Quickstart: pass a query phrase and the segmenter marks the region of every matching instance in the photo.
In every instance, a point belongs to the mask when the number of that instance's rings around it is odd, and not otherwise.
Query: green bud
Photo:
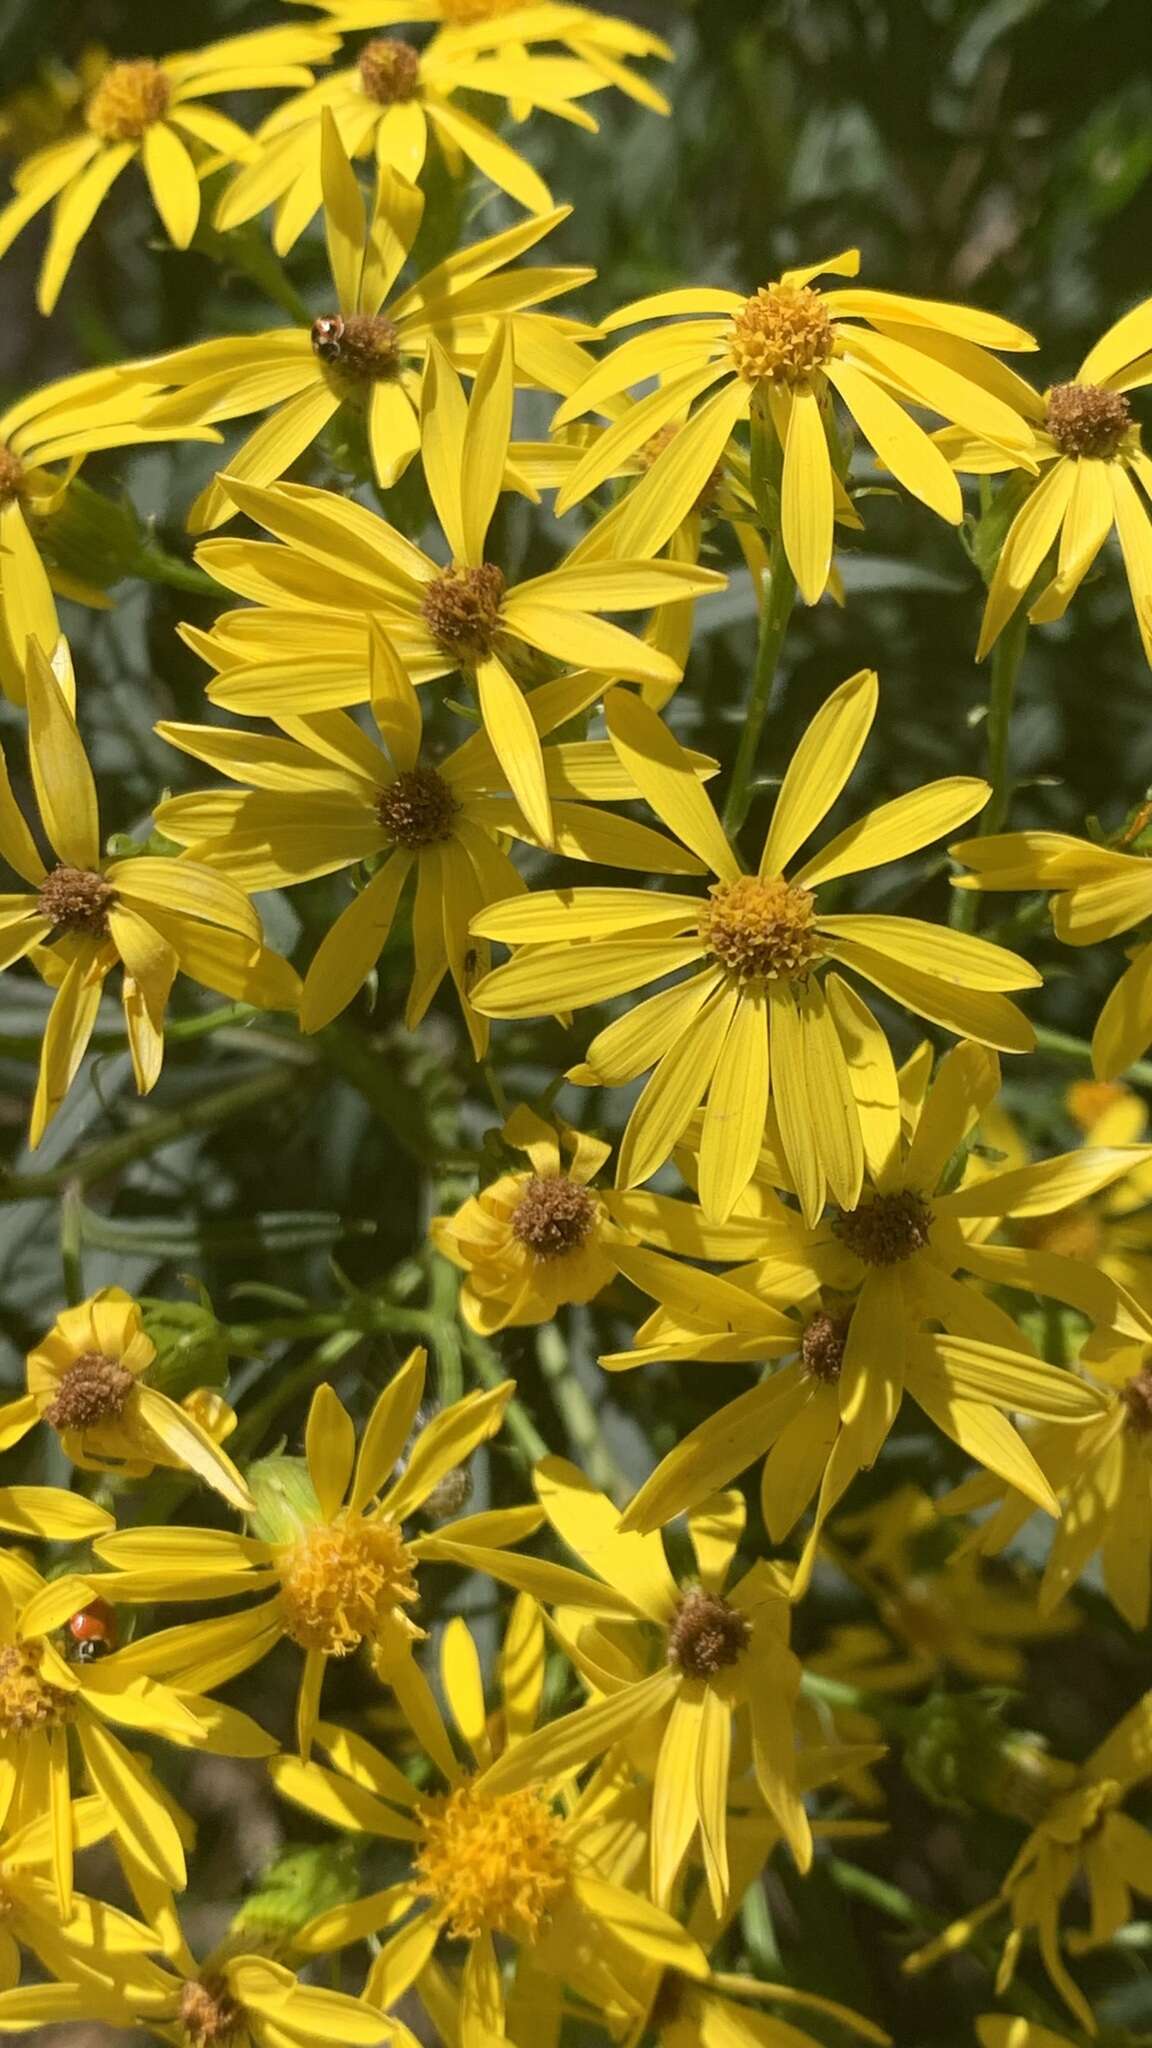
[[[37,541],[50,567],[60,573],[61,581],[105,589],[131,574],[147,536],[128,497],[114,500],[91,488],[81,477],[73,480],[56,508],[37,527]]]
[[[257,1506],[250,1522],[253,1534],[272,1544],[296,1542],[305,1530],[324,1520],[305,1459],[273,1453],[248,1467],[245,1476]]]
[[[243,1943],[258,1942],[263,1949],[288,1943],[304,1924],[319,1913],[353,1901],[359,1894],[358,1856],[354,1843],[350,1841],[315,1846],[291,1845],[265,1868],[254,1890],[230,1922],[230,1935],[243,1937]]]
[[[905,1764],[909,1777],[934,1803],[963,1812],[980,1806],[1036,1826],[1073,1774],[1069,1767],[1047,1756],[1041,1736],[1004,1729],[1002,1717],[1008,1694],[987,1690],[968,1696],[941,1694],[931,1697],[916,1711],[906,1743]]]
[[[149,1382],[177,1402],[195,1387],[222,1388],[227,1380],[229,1352],[227,1329],[216,1317],[206,1292],[200,1288],[200,1300],[184,1302],[145,1298],[141,1300],[144,1330],[156,1348],[157,1357],[149,1372]]]

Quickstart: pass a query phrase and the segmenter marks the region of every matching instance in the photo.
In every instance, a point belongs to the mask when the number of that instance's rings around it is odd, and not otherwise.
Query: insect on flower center
[[[51,871],[40,885],[38,906],[41,914],[50,920],[56,930],[85,934],[94,937],[105,937],[108,931],[108,910],[115,900],[115,890],[98,873],[61,864]]]
[[[1120,1398],[1126,1410],[1126,1427],[1131,1433],[1143,1436],[1152,1433],[1152,1363],[1143,1367],[1140,1372],[1128,1380],[1120,1389]]]
[[[441,648],[455,660],[469,664],[489,657],[499,626],[506,579],[497,565],[487,563],[471,568],[449,567],[427,585],[421,612],[428,629]]]
[[[358,65],[362,87],[366,94],[379,105],[386,107],[414,99],[419,83],[420,65],[419,52],[410,44],[400,39],[381,37],[369,41],[360,53]]]
[[[368,1521],[358,1517],[331,1523],[315,1523],[287,1548],[280,1561],[281,1601],[287,1633],[304,1649],[319,1649],[331,1656],[345,1656],[354,1651],[365,1638],[374,1639],[418,1597],[412,1555],[395,1524],[387,1519]]]
[[[748,1645],[752,1627],[747,1617],[721,1596],[696,1588],[684,1594],[668,1633],[667,1661],[689,1678],[708,1679],[738,1662]]]
[[[361,314],[344,317],[338,314],[321,316],[311,324],[311,346],[319,360],[345,378],[357,382],[383,381],[394,377],[400,365],[397,328],[385,315]]]
[[[873,1266],[894,1265],[910,1258],[925,1248],[930,1241],[933,1214],[923,1197],[915,1190],[904,1189],[876,1195],[853,1210],[839,1212],[833,1223],[834,1233],[847,1248],[865,1264]]]
[[[839,1381],[851,1317],[850,1312],[834,1315],[821,1311],[812,1317],[805,1327],[801,1338],[800,1353],[803,1367],[811,1377],[824,1384],[831,1384]]]
[[[43,1411],[43,1419],[58,1431],[90,1428],[119,1421],[135,1384],[134,1376],[120,1361],[101,1353],[89,1352],[81,1355],[60,1377],[53,1400]]]
[[[510,1222],[513,1235],[536,1259],[549,1260],[572,1254],[583,1246],[593,1228],[597,1201],[590,1191],[564,1174],[534,1175],[527,1180]]]
[[[731,357],[738,371],[750,383],[770,382],[787,385],[800,383],[833,356],[834,329],[819,292],[807,286],[797,287],[776,282],[756,291],[734,317],[728,343]]]
[[[60,1726],[70,1716],[71,1694],[42,1678],[35,1652],[28,1645],[7,1645],[0,1648],[0,1733],[19,1735]]]
[[[0,443],[0,504],[9,503],[20,496],[24,484],[25,474],[24,466],[19,458],[7,445]]]
[[[742,983],[792,979],[804,974],[823,949],[813,923],[814,898],[811,892],[777,877],[742,876],[711,885],[709,902],[702,910],[698,934],[710,954]]]
[[[381,791],[376,800],[376,810],[382,828],[393,844],[414,851],[451,839],[454,820],[460,807],[448,782],[433,768],[418,766],[401,773],[389,787]]]
[[[147,129],[167,113],[170,99],[170,82],[162,67],[151,59],[117,61],[110,65],[91,95],[85,111],[85,120],[90,131],[106,142],[139,140]]]
[[[1133,422],[1130,404],[1125,395],[1100,386],[1070,382],[1053,387],[1047,394],[1045,425],[1060,454],[1110,460],[1117,456]]]
[[[244,2015],[231,1996],[222,1978],[211,1977],[206,1980],[193,1980],[184,1985],[180,1996],[179,2021],[186,2048],[230,2048],[230,2044],[238,2042],[245,2024]]]
[[[531,1786],[505,1794],[486,1794],[469,1783],[426,1801],[422,1808],[425,1831],[424,1843],[415,1856],[416,1890],[431,1899],[450,1937],[469,1941],[488,1931],[523,1940],[535,1938],[569,1879],[570,1859],[562,1838],[562,1821]]]

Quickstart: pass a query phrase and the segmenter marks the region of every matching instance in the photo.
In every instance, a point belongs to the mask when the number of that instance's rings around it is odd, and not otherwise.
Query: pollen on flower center
[[[751,1626],[747,1617],[722,1597],[697,1588],[684,1594],[668,1633],[667,1661],[690,1678],[708,1679],[738,1662],[750,1641]]]
[[[562,1838],[562,1821],[531,1786],[505,1794],[487,1794],[470,1783],[423,1803],[424,1841],[415,1857],[416,1889],[431,1900],[450,1937],[469,1941],[488,1931],[527,1941],[535,1938],[570,1877],[570,1860]]]
[[[833,1221],[833,1232],[866,1265],[885,1266],[899,1263],[913,1256],[929,1244],[933,1214],[923,1197],[915,1190],[903,1189],[885,1194],[878,1194],[852,1211],[841,1211]]]
[[[819,292],[807,286],[799,287],[775,283],[757,290],[734,317],[727,344],[736,369],[751,384],[767,381],[785,385],[799,383],[832,358],[834,342],[834,329]]]
[[[413,1557],[396,1524],[385,1519],[369,1521],[358,1517],[331,1523],[311,1524],[280,1558],[281,1602],[287,1633],[304,1649],[319,1649],[331,1656],[349,1655],[365,1638],[374,1639],[392,1622],[402,1620],[402,1609],[418,1600]],[[404,1623],[413,1635],[420,1633],[409,1623]]]
[[[58,1431],[88,1428],[119,1421],[135,1384],[134,1376],[120,1361],[96,1352],[81,1354],[60,1377],[53,1400],[43,1411],[43,1419]]]
[[[743,984],[759,981],[788,980],[804,974],[823,949],[813,923],[814,898],[811,892],[777,877],[742,876],[711,885],[710,900],[702,909],[698,933],[708,952]]]
[[[193,1980],[183,1985],[179,2007],[179,2021],[186,2048],[230,2048],[230,2044],[239,2042],[245,2024],[244,2015],[231,1996],[223,1979],[211,1976],[208,1980]]]
[[[548,1176],[534,1175],[528,1179],[510,1221],[510,1229],[521,1244],[538,1259],[549,1260],[565,1256],[579,1250],[587,1240],[595,1220],[596,1199],[588,1189],[562,1173]]]
[[[112,62],[91,95],[84,112],[89,130],[104,141],[138,140],[149,126],[161,119],[168,109],[171,89],[168,77],[160,64],[146,59]]]
[[[359,313],[344,317],[338,314],[321,316],[312,322],[311,343],[314,352],[321,361],[344,377],[357,382],[379,381],[394,378],[399,367],[398,333],[394,323],[385,316]]]
[[[419,52],[410,44],[400,39],[379,37],[368,42],[360,53],[358,64],[361,83],[366,94],[380,105],[385,107],[412,100],[419,84],[420,64]]]
[[[505,577],[498,566],[486,563],[473,568],[450,567],[432,580],[426,588],[421,613],[433,637],[444,651],[457,661],[470,663],[485,659],[490,654],[500,622],[500,612],[505,589]]]
[[[7,1645],[0,1648],[0,1733],[20,1735],[61,1725],[68,1718],[71,1708],[71,1695],[60,1687],[54,1686],[42,1678],[35,1653],[26,1645]]]
[[[453,822],[459,810],[459,804],[448,782],[434,768],[419,766],[399,774],[394,782],[377,796],[376,808],[381,827],[393,844],[413,851],[446,841],[452,837]]]
[[[0,443],[0,504],[8,503],[20,496],[26,473],[20,458],[7,445]]]
[[[1131,408],[1126,395],[1101,386],[1070,382],[1053,387],[1047,394],[1045,425],[1061,455],[1114,459],[1133,423]]]
[[[1120,1398],[1126,1410],[1126,1427],[1131,1433],[1143,1436],[1152,1432],[1152,1364],[1148,1364],[1120,1388]]]
[[[843,1363],[844,1352],[851,1320],[851,1311],[835,1315],[821,1311],[812,1317],[804,1328],[800,1346],[801,1361],[809,1375],[822,1383],[830,1384],[839,1381]]]
[[[94,937],[105,937],[108,930],[108,910],[115,900],[115,891],[99,873],[61,864],[48,873],[40,886],[38,906],[40,913],[51,921],[56,930],[81,933]]]

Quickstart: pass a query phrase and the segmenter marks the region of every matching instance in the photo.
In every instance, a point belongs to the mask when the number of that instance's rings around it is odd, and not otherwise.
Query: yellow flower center
[[[24,466],[20,459],[7,445],[0,443],[0,504],[6,504],[19,497],[23,487],[25,476]]]
[[[549,1260],[565,1256],[581,1248],[588,1238],[595,1221],[596,1201],[591,1192],[564,1174],[529,1177],[509,1223],[514,1236],[538,1259]]]
[[[740,876],[734,880],[717,882],[710,889],[710,901],[702,909],[698,933],[707,951],[743,985],[761,981],[788,980],[804,975],[823,950],[813,923],[814,898],[811,892],[777,877]]]
[[[738,1662],[750,1640],[751,1626],[747,1617],[721,1596],[697,1588],[685,1592],[668,1632],[667,1661],[691,1679],[709,1679]]]
[[[1096,1263],[1103,1247],[1104,1232],[1101,1218],[1091,1206],[1086,1204],[1072,1206],[1050,1217],[1039,1218],[1017,1225],[1014,1233],[1027,1247],[1055,1253],[1083,1262]]]
[[[453,824],[460,807],[450,785],[434,768],[418,766],[398,775],[395,781],[377,796],[376,809],[382,829],[393,844],[414,851],[449,840],[452,836]]]
[[[406,41],[381,36],[370,41],[359,54],[358,66],[362,86],[365,94],[381,106],[386,107],[414,99],[419,84],[420,64],[419,52]]]
[[[230,2044],[239,2042],[245,2025],[244,2015],[229,1993],[223,1978],[210,1977],[206,1981],[194,1980],[186,1983],[182,1989],[179,2008],[179,2021],[182,2037],[188,2048],[230,2048]]]
[[[42,1679],[36,1652],[27,1645],[7,1645],[0,1648],[0,1733],[19,1735],[60,1726],[70,1717],[72,1695]]]
[[[150,58],[112,63],[89,98],[85,111],[88,129],[105,142],[138,140],[146,129],[164,116],[170,101],[170,82],[162,67]]]
[[[89,1352],[81,1355],[60,1377],[53,1399],[43,1411],[43,1419],[58,1431],[83,1429],[119,1421],[135,1384],[134,1375],[118,1360],[97,1352]]]
[[[804,1329],[800,1347],[801,1362],[809,1375],[825,1385],[838,1382],[841,1374],[845,1347],[851,1320],[851,1311],[834,1315],[821,1311],[812,1317]]]
[[[312,1524],[280,1557],[281,1601],[287,1633],[304,1649],[319,1649],[331,1656],[349,1655],[365,1638],[374,1639],[392,1622],[403,1619],[402,1609],[418,1600],[413,1558],[396,1524],[386,1519],[373,1520],[351,1517],[336,1522]]]
[[[562,1821],[531,1786],[506,1794],[489,1795],[469,1783],[425,1802],[422,1809],[426,1838],[415,1857],[416,1889],[429,1898],[451,1938],[470,1940],[487,1931],[528,1941],[534,1939],[570,1877],[570,1860],[562,1838]]]
[[[1052,388],[1047,394],[1045,426],[1061,455],[1115,460],[1133,424],[1131,408],[1126,395],[1100,386],[1070,382]]]
[[[49,873],[40,886],[38,907],[41,914],[50,920],[56,930],[80,933],[95,937],[105,937],[108,930],[108,911],[115,899],[115,891],[98,873],[60,864]]]
[[[1070,1115],[1082,1130],[1088,1131],[1105,1111],[1128,1098],[1131,1093],[1123,1084],[1090,1080],[1073,1082],[1065,1092],[1065,1104]]]
[[[788,385],[800,383],[833,356],[834,329],[819,292],[807,286],[799,287],[776,283],[759,289],[734,317],[728,345],[735,367],[749,383],[771,382]]]
[[[903,1189],[890,1193],[876,1195],[852,1211],[841,1211],[833,1221],[834,1234],[864,1263],[873,1266],[888,1266],[907,1260],[929,1244],[933,1215],[924,1198],[914,1190]]]
[[[320,316],[311,325],[311,345],[318,359],[341,376],[356,382],[380,381],[394,378],[399,366],[398,330],[386,316],[359,313],[344,317],[338,314]]]
[[[500,622],[500,611],[505,589],[505,577],[498,566],[486,563],[474,568],[449,567],[427,585],[422,605],[422,614],[428,629],[443,651],[459,662],[471,664],[489,657]]]
[[[1145,1365],[1138,1374],[1129,1379],[1120,1389],[1120,1398],[1126,1408],[1126,1427],[1131,1433],[1143,1436],[1152,1432],[1152,1363]]]

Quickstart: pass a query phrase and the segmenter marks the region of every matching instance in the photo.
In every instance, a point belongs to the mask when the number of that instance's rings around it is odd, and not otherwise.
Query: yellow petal
[[[176,130],[165,121],[156,121],[145,128],[141,143],[144,170],[158,211],[175,248],[187,249],[195,233],[200,213],[200,187],[196,170],[188,151]]]
[[[876,380],[847,362],[836,360],[828,364],[826,373],[877,456],[905,488],[949,522],[958,524],[964,512],[960,487],[944,455],[927,434]]]
[[[874,671],[862,670],[838,687],[815,715],[795,751],[779,793],[760,864],[761,876],[779,876],[791,858],[828,812],[846,784],[859,757],[875,714],[879,686]]]
[[[707,1101],[700,1150],[700,1199],[708,1219],[726,1221],[754,1173],[764,1133],[769,1091],[769,1038],[767,1006],[763,995],[747,989],[740,995],[718,1057]]]
[[[833,528],[833,487],[831,462],[818,401],[810,389],[799,385],[792,393],[784,448],[781,502],[782,534],[785,551],[802,597],[809,604],[815,604],[824,593],[831,563]]]
[[[28,647],[27,694],[31,767],[42,819],[49,838],[62,863],[88,871],[99,870],[101,852],[96,789],[92,773],[72,714],[45,652],[34,642]]]

